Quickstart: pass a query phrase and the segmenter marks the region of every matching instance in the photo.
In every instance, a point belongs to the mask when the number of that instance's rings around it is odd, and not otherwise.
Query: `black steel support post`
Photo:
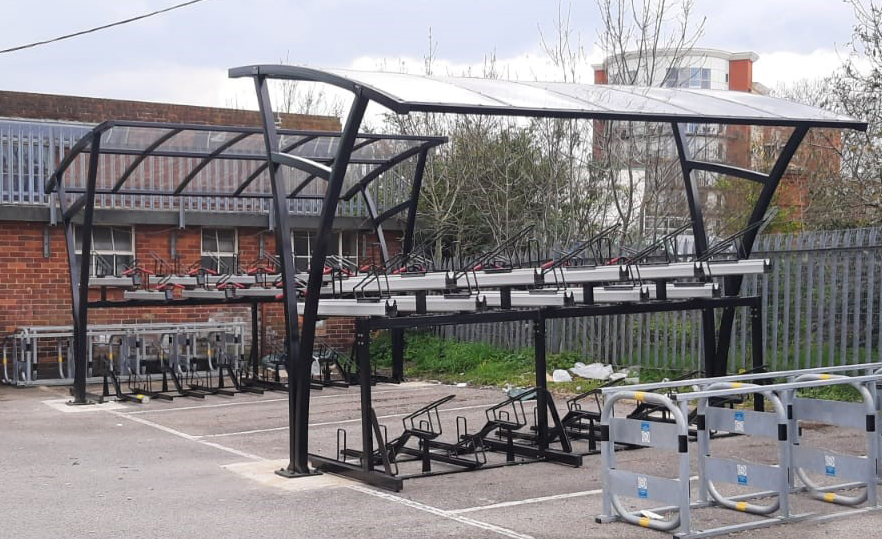
[[[369,326],[366,319],[360,318],[355,320],[356,353],[357,359],[361,401],[362,454],[362,470],[367,473],[373,470],[373,439],[371,410],[372,412],[371,381],[370,346],[371,339]]]
[[[389,258],[389,253],[380,215],[376,205],[366,185],[361,188],[362,196],[369,214],[380,247],[381,263],[384,267]]]
[[[392,344],[392,379],[397,382],[404,382],[404,354],[406,342],[404,329],[397,328],[391,330]]]
[[[738,254],[740,258],[748,258],[751,254],[754,243],[761,227],[750,227],[760,222],[765,217],[775,192],[793,156],[801,144],[808,131],[809,127],[796,127],[778,157],[764,184],[747,224],[750,228],[741,240],[741,249]],[[716,352],[716,363],[725,362],[729,352],[735,315],[735,309],[726,307],[721,314],[719,337]],[[744,276],[734,276],[726,282],[726,294],[732,296],[739,296]]]
[[[684,182],[686,197],[692,225],[696,256],[703,254],[708,249],[708,244],[697,183],[693,180],[691,173],[689,149],[686,145],[686,134],[683,125],[675,122],[671,124]],[[716,317],[713,309],[705,309],[701,311],[703,344],[703,369],[706,376],[720,376],[725,374],[725,362],[720,366],[716,360]]]
[[[752,368],[755,373],[764,367],[764,350],[763,335],[762,312],[762,300],[760,296],[754,305],[750,307],[751,346]],[[761,394],[754,394],[754,409],[757,411],[764,411],[765,407],[764,398]]]
[[[323,283],[323,272],[340,194],[354,145],[368,101],[359,92],[354,99],[345,125],[341,135],[321,210],[318,229],[310,260],[309,275],[303,310],[303,326],[300,341],[299,356],[304,359],[296,370],[294,375],[297,388],[297,399],[291,426],[292,445],[294,450],[292,457],[293,464],[299,470],[308,471],[308,442],[309,396],[311,381],[311,364],[321,287]],[[286,243],[290,246],[290,236],[286,231]],[[286,288],[286,293],[295,294],[293,287],[290,291]],[[289,258],[287,262],[293,262],[293,258]]]
[[[546,372],[547,368],[546,355],[546,319],[541,309],[533,322],[534,348],[537,394],[536,392],[537,422],[537,443],[539,451],[545,451],[548,447],[548,421]]]
[[[310,361],[304,361],[307,369],[301,369],[297,311],[297,289],[286,196],[287,192],[284,179],[279,172],[279,165],[272,160],[272,154],[279,151],[279,138],[276,128],[269,94],[268,83],[265,77],[255,77],[255,84],[264,132],[264,138],[268,161],[267,165],[272,189],[277,253],[279,258],[283,289],[283,299],[286,333],[285,348],[287,356],[286,368],[289,392],[289,451],[290,459],[287,467],[276,472],[280,475],[290,477],[311,474],[306,453],[306,426],[301,427],[294,422],[300,403],[305,399],[308,403]],[[299,377],[297,373],[307,371],[305,396],[301,394],[303,385],[297,383]]]
[[[251,302],[251,331],[252,335],[251,340],[251,354],[250,361],[253,380],[257,380],[259,375],[260,351],[259,322],[258,311],[258,302]]]
[[[419,154],[412,182],[411,191],[403,241],[402,242],[402,254],[409,255],[413,247],[414,235],[418,205],[422,181],[424,174],[426,164],[428,149]]]
[[[91,252],[91,232],[94,214],[94,202],[100,153],[100,133],[94,136],[91,142],[88,169],[86,181],[86,191],[82,196],[85,201],[81,234],[81,259],[78,269],[76,258],[75,227],[72,216],[63,210],[67,249],[72,291],[72,309],[74,333],[75,366],[74,373],[73,399],[70,404],[88,404],[86,389],[86,383],[88,364],[88,301]],[[62,178],[58,178],[59,196],[64,208],[66,195],[64,191]]]

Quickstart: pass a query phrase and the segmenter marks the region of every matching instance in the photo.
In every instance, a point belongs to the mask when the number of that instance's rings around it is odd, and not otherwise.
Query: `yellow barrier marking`
[[[821,374],[820,377],[821,380],[827,380],[831,378],[832,376],[829,374]]]
[[[647,517],[641,517],[639,523],[640,526],[649,528],[650,524],[650,519]]]
[[[58,363],[63,363],[63,359],[61,354],[59,354],[58,357]]]
[[[743,386],[743,383],[739,382],[732,382],[731,385],[732,388],[739,388]]]
[[[837,495],[834,493],[825,493],[824,496],[824,500],[827,502],[832,502],[836,499]]]
[[[641,391],[637,391],[634,395],[635,400],[639,402],[643,402],[645,398],[645,393]]]
[[[736,505],[736,509],[743,512],[746,511],[747,507],[747,502],[737,502]]]

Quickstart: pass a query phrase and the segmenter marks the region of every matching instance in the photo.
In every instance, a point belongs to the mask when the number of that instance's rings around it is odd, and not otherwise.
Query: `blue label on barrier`
[[[825,456],[825,474],[828,476],[836,476],[835,457],[833,456]]]
[[[734,414],[734,428],[735,432],[744,432],[744,419],[745,415],[743,411],[736,411]]]
[[[736,465],[737,479],[737,483],[740,485],[748,485],[747,469],[747,465]]]
[[[638,497],[644,499],[648,498],[647,479],[644,477],[637,477],[637,489]]]
[[[641,443],[646,444],[651,444],[650,422],[641,422]]]

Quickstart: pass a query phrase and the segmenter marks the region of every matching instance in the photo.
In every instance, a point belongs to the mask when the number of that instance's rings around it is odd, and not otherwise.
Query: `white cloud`
[[[763,84],[769,88],[773,88],[782,83],[787,84],[803,79],[814,79],[821,78],[831,75],[841,64],[843,59],[838,52],[828,49],[818,49],[806,54],[785,51],[758,52],[760,58],[754,65],[754,80]]]

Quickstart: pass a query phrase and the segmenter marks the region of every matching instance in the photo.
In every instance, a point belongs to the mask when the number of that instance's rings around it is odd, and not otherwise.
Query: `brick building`
[[[0,91],[0,338],[21,326],[71,325],[71,294],[64,234],[53,198],[43,191],[48,178],[69,148],[95,125],[106,120],[121,120],[240,126],[259,126],[259,114],[253,111]],[[229,272],[235,267],[243,268],[264,253],[276,253],[275,236],[270,229],[269,201],[248,199],[205,200],[196,198],[144,197],[107,197],[97,203],[93,235],[92,275],[116,275],[135,259],[153,262],[159,259],[183,269],[195,263]],[[250,319],[250,308],[230,306],[220,310],[214,307],[91,309],[89,324]],[[358,262],[375,255],[376,239],[363,208],[355,201],[343,204],[335,221],[336,248],[331,253]],[[295,264],[304,270],[318,218],[317,205],[303,204],[292,215]],[[279,113],[277,123],[285,129],[340,131],[338,118]],[[326,321],[320,331],[340,347],[351,341],[351,322],[339,319]],[[282,305],[266,304],[260,306],[264,331],[282,330]],[[398,248],[397,222],[389,220],[385,225],[390,252]],[[180,167],[169,157],[167,169],[148,169],[144,174],[174,174]],[[219,167],[213,175],[219,182],[236,172]]]
[[[753,79],[753,65],[760,57],[754,52],[730,52],[711,49],[696,48],[686,51],[661,49],[653,52],[651,61],[645,53],[629,52],[620,57],[609,57],[601,64],[593,65],[595,84],[618,84],[675,88],[722,90],[767,94],[770,90]],[[642,205],[641,222],[644,230],[664,232],[684,223],[687,213],[681,187],[681,171],[676,162],[677,156],[669,129],[644,132],[641,126],[628,133],[641,139],[651,153],[661,158],[656,160],[638,152],[628,172],[649,184],[659,186],[656,191],[646,188],[640,191]],[[687,142],[694,158],[767,172],[790,133],[789,128],[701,124],[686,124]],[[806,205],[808,192],[806,171],[811,170],[815,174],[835,174],[840,165],[838,148],[842,138],[837,130],[814,129],[809,134],[782,180],[775,204],[785,210],[788,219],[801,219]],[[703,210],[710,233],[718,235],[731,233],[743,226],[754,187],[739,181],[730,182],[714,174],[695,170]],[[610,133],[606,146],[629,144],[628,137]],[[594,122],[601,136],[609,130],[604,122]],[[601,155],[603,144],[595,144],[595,156]],[[633,150],[618,152],[623,155],[633,154]]]

